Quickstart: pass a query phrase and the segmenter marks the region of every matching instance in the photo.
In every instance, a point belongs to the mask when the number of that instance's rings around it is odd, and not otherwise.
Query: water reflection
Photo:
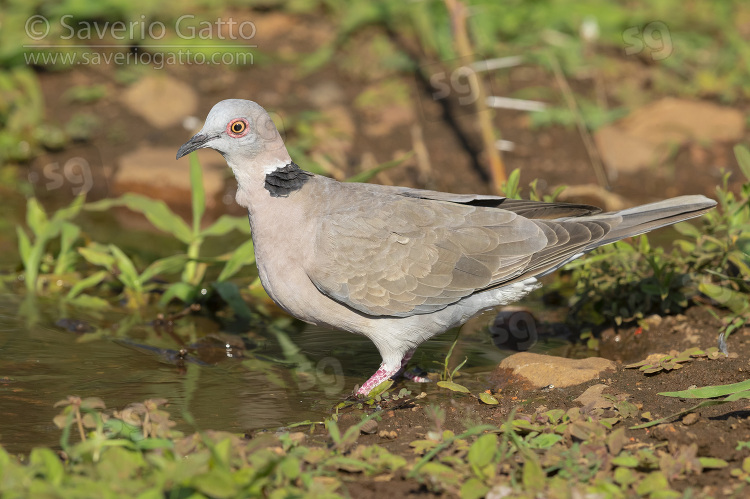
[[[53,303],[40,302],[33,306],[14,295],[0,297],[0,438],[0,442],[9,452],[27,452],[35,445],[57,446],[60,433],[51,422],[57,411],[52,404],[68,395],[101,397],[110,409],[151,398],[167,398],[170,403],[168,409],[182,431],[191,431],[181,416],[185,409],[189,410],[199,428],[241,432],[264,428],[274,428],[305,420],[321,420],[329,414],[329,410],[375,371],[381,360],[373,344],[366,338],[348,333],[307,327],[301,333],[264,331],[267,341],[244,341],[254,347],[239,355],[240,340],[225,344],[230,356],[212,356],[210,364],[191,352],[181,359],[178,346],[168,337],[154,338],[153,329],[146,321],[123,314],[97,314],[75,311],[75,320],[82,320],[100,329],[96,334],[82,334],[57,325],[62,311]],[[487,373],[509,353],[496,347],[488,330],[495,314],[486,314],[467,323],[454,353],[454,364],[469,358],[463,372],[475,378]],[[450,331],[421,346],[412,362],[428,369],[438,368],[455,337],[455,331]],[[200,336],[210,332],[201,316],[183,318]],[[564,345],[562,341],[539,341],[531,350],[544,351]],[[116,338],[112,324],[130,322],[127,333]],[[233,336],[219,331],[216,342]],[[26,317],[19,315],[19,310],[25,310]]]

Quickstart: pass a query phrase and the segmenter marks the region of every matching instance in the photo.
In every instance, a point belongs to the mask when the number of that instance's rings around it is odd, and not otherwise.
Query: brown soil
[[[617,395],[626,394],[639,409],[639,415],[622,421],[616,427],[628,427],[646,422],[640,414],[649,411],[654,419],[669,416],[696,405],[696,401],[660,396],[659,392],[684,390],[694,385],[701,386],[736,383],[747,379],[750,368],[750,327],[731,335],[729,342],[730,357],[689,362],[681,369],[646,376],[636,369],[625,369],[620,361],[616,372],[607,373],[603,378],[568,388],[533,390],[525,388],[523,380],[504,377],[497,407],[485,405],[472,397],[455,394],[443,407],[447,417],[442,428],[452,430],[457,434],[476,424],[484,423],[498,426],[505,422],[513,410],[518,414],[533,415],[538,408],[564,409],[581,405],[574,400],[592,385],[603,383],[608,387],[603,393]],[[750,404],[746,400],[700,409],[697,420],[673,418],[668,423],[645,429],[626,431],[630,449],[648,448],[665,443],[672,454],[681,446],[696,443],[699,457],[714,457],[729,461],[729,467],[718,470],[709,470],[673,485],[681,490],[691,487],[702,496],[721,497],[731,495],[730,481],[737,483],[736,478],[730,478],[730,470],[739,467],[747,452],[735,450],[738,442],[750,440]],[[665,318],[659,326],[647,332],[637,333],[637,327],[620,332],[619,350],[612,345],[605,347],[611,359],[627,359],[625,363],[642,359],[649,353],[683,349],[696,346],[708,348],[716,344],[716,326],[706,311],[694,307],[683,316]],[[409,442],[425,438],[426,433],[436,428],[424,405],[412,405],[391,410],[386,407],[375,434],[361,435],[358,443],[365,445],[378,444],[397,454],[415,456]],[[388,481],[378,481],[353,474],[347,486],[352,497],[373,498],[391,494],[407,497],[430,497],[434,495],[416,480],[406,478],[401,474]],[[340,425],[345,428],[360,420],[358,415],[346,414],[340,418]],[[311,438],[311,443],[326,444],[327,432],[319,428]],[[499,372],[485,377],[485,387],[496,391]],[[380,436],[380,431],[396,432],[396,438]],[[419,386],[407,382],[407,388],[419,390]],[[629,346],[638,342],[638,349]]]

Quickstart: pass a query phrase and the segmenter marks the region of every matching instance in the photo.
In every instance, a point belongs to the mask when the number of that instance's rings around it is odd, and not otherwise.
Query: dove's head
[[[200,148],[211,148],[221,153],[236,173],[239,164],[244,168],[256,168],[264,170],[266,173],[291,162],[280,134],[267,112],[259,105],[253,101],[238,99],[227,99],[219,102],[211,109],[201,130],[188,141],[180,147],[177,153],[177,159]]]

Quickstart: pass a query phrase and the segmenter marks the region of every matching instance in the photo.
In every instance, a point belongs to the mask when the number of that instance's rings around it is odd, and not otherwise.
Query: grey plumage
[[[293,315],[308,322],[326,325],[369,336],[385,358],[378,372],[359,390],[363,394],[400,369],[418,343],[462,322],[484,309],[513,302],[538,287],[537,279],[594,248],[705,213],[717,203],[702,196],[685,196],[611,213],[600,213],[598,208],[585,205],[524,201],[492,196],[462,195],[379,185],[342,183],[295,169],[278,133],[269,133],[270,119],[261,107],[247,100],[220,101],[210,112],[203,130],[180,149],[178,157],[200,147],[213,147],[223,154],[238,180],[237,202],[248,208],[261,281],[271,297]],[[229,132],[229,126],[240,118],[249,123],[248,130],[238,138]]]

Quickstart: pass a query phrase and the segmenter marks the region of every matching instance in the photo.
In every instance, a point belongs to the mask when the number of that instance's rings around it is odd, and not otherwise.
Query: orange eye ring
[[[226,131],[228,135],[234,138],[239,138],[247,134],[249,130],[249,124],[247,120],[243,118],[239,118],[231,121],[227,126]]]

